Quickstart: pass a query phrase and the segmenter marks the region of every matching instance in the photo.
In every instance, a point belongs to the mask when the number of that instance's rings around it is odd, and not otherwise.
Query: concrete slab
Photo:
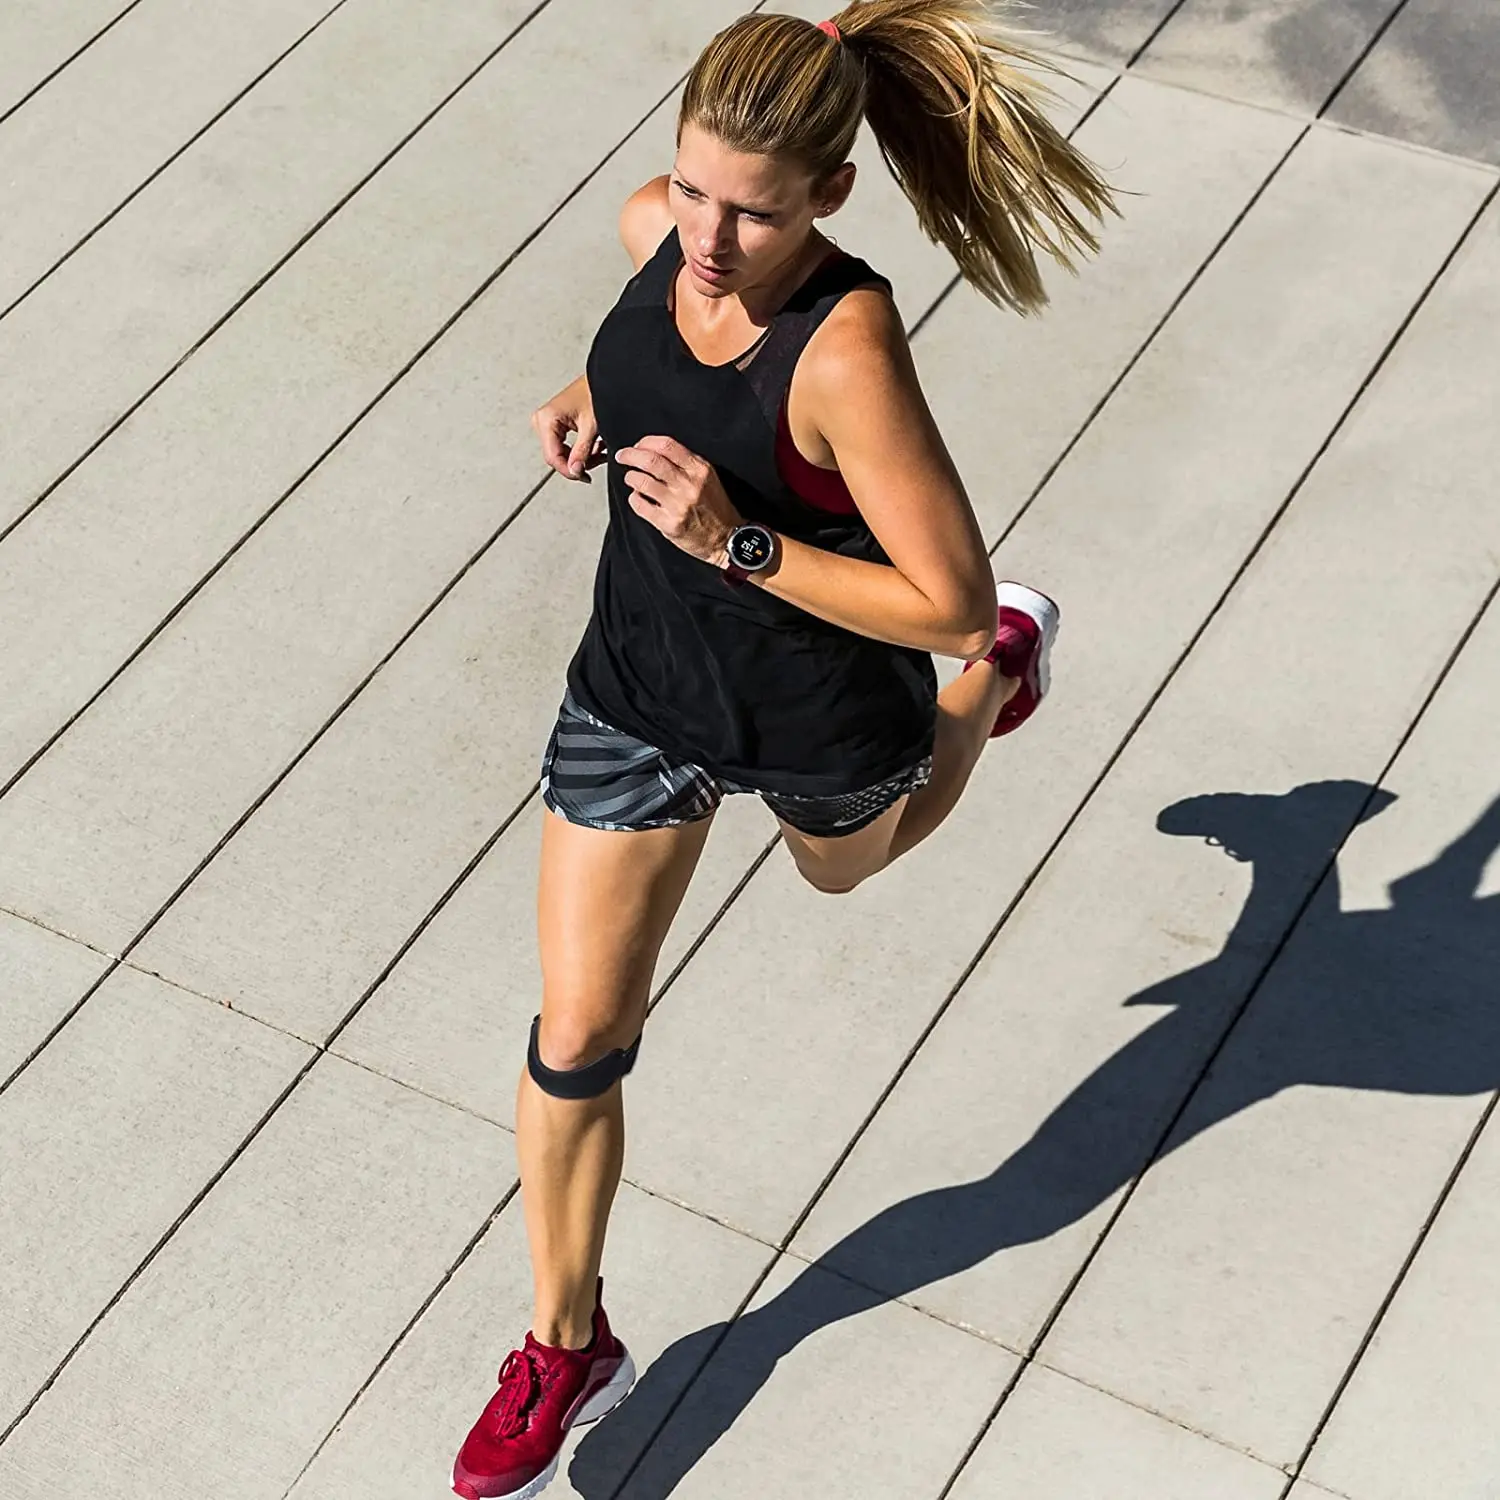
[[[1500,66],[1500,11],[1487,0],[1410,0],[1330,109],[1330,118],[1340,123],[1393,136],[1446,152],[1500,165],[1500,97],[1493,83]]]
[[[783,1259],[701,1375],[619,1496],[621,1500],[689,1500],[709,1496],[722,1500],[770,1494],[929,1497],[943,1488],[1014,1369],[1014,1356],[991,1344],[882,1300],[833,1275]],[[587,1484],[586,1443],[574,1470],[574,1484],[592,1500],[609,1492]],[[810,1323],[820,1331],[816,1340],[803,1336]]]
[[[1278,1500],[1287,1481],[1284,1473],[1041,1366],[1030,1366],[951,1491],[954,1500],[987,1500],[998,1495],[1026,1496],[1026,1500],[1201,1500]]]
[[[489,0],[457,8],[429,0],[362,0],[345,6],[121,213],[55,276],[0,324],[0,400],[9,416],[0,438],[0,530],[9,525],[157,382],[200,344],[211,325],[275,266],[504,39],[530,7],[522,0]]]
[[[493,534],[541,473],[525,412],[575,374],[597,316],[618,291],[623,252],[579,262],[600,292],[561,279],[543,251],[501,278],[483,316],[466,318],[383,404],[378,418],[337,450],[274,525],[263,528],[153,645],[141,661],[0,805],[0,822],[16,819],[0,860],[27,863],[49,910],[70,910],[62,930],[111,932],[123,944],[212,848],[216,841]],[[518,128],[534,104],[509,75],[497,76],[455,139],[478,164],[456,198],[437,158],[402,156],[392,166],[401,226],[411,237],[382,243],[377,212],[393,202],[376,196],[377,222],[336,220],[316,242],[306,281],[294,269],[202,356],[205,386],[183,386],[168,396],[190,459],[213,452],[212,471],[246,460],[235,488],[258,508],[270,498],[247,449],[270,453],[304,394],[283,378],[289,349],[309,352],[299,379],[360,352],[318,331],[329,309],[380,291],[393,295],[379,315],[397,349],[412,347],[439,315],[430,300],[411,305],[405,295],[434,278],[446,246],[432,219],[476,214],[518,238],[531,226],[485,192],[481,140]],[[640,68],[606,70],[618,89],[587,101],[601,136],[570,162],[580,173],[668,87],[695,34],[660,6],[641,13],[610,10],[611,26],[589,32],[590,60],[600,66],[668,32],[676,39]],[[521,161],[538,216],[560,197],[558,149],[541,145]],[[556,32],[526,30],[522,39],[553,54],[577,45],[559,8]],[[177,494],[149,517],[148,537],[170,536],[184,497]],[[590,248],[610,236],[621,196],[609,195],[609,210],[587,221]],[[143,521],[117,498],[106,529],[115,534]],[[313,452],[335,435],[309,400]],[[412,259],[394,286],[381,280],[388,253]],[[133,590],[124,591],[130,641],[143,624]],[[471,234],[466,241],[476,278],[492,258]],[[550,87],[541,51],[527,54],[536,88]],[[100,538],[88,547],[96,568],[119,567]],[[511,413],[506,442],[497,440],[496,411]],[[72,565],[79,550],[61,536],[57,553]],[[455,301],[472,282],[444,282]],[[40,832],[59,812],[70,827]],[[48,586],[32,567],[30,589]],[[373,287],[349,279],[372,272]],[[118,634],[103,664],[114,665]],[[100,753],[112,769],[99,778]]]
[[[1054,49],[1107,65],[1124,67],[1171,12],[1177,0],[1056,0],[1034,17],[1021,11],[1017,24],[1029,30],[1039,31]]]
[[[333,0],[273,0],[253,6],[192,0],[161,0],[133,11],[84,53],[23,110],[0,123],[0,311],[9,307],[85,236],[329,11]]]
[[[109,957],[0,910],[0,992],[5,998],[0,1010],[0,1083],[9,1078],[91,985],[97,981],[113,961]]]
[[[1319,112],[1402,0],[1263,0],[1252,6],[1240,0],[1186,0],[1153,40],[1133,69],[1148,76],[1227,97],[1313,115]]]
[[[643,1184],[774,1241],[796,1218],[948,992],[1067,820],[1259,535],[1488,187],[1482,175],[1367,142],[1321,135],[1308,140],[1001,550],[1001,572],[1046,587],[1069,611],[1056,697],[1023,753],[1003,746],[984,760],[951,829],[834,910],[808,895],[779,860],[766,865],[683,977],[655,1024],[652,1049],[691,1092],[634,1104],[636,1176]],[[901,1186],[952,1182],[973,1165],[984,1182],[1008,1144],[976,1133],[952,1113],[941,1152],[917,1160],[910,1131],[867,1179],[876,1204],[901,1198]],[[1349,269],[1350,224],[1383,224],[1394,185],[1424,198],[1423,239],[1400,243],[1379,234],[1358,274]],[[901,1221],[946,1274],[968,1267],[944,1259],[999,1247],[934,1230],[938,1205],[912,1198]],[[974,354],[948,373],[949,427],[968,390]],[[1035,1096],[1014,1125],[1023,1141],[1047,1106]],[[732,1007],[723,1005],[724,974],[746,976]],[[902,1256],[892,1291],[908,1293],[913,1256]],[[764,965],[766,933],[795,961]],[[974,1092],[993,1091],[991,1078],[973,1072],[967,1056]],[[705,1123],[688,1137],[679,1128],[683,1111]],[[842,1224],[851,1229],[867,1218],[863,1202]],[[1308,211],[1333,199],[1337,215]],[[883,1220],[865,1238],[883,1244]],[[911,936],[941,932],[941,946]]]
[[[137,1266],[292,1081],[311,1050],[251,1020],[127,970],[117,970],[71,1026],[0,1098],[0,1175],[5,1185],[5,1234],[0,1239],[0,1270],[8,1292],[0,1309],[0,1432],[15,1419]]]
[[[434,1302],[290,1491],[289,1500],[358,1494],[372,1500],[409,1500],[412,1495],[441,1492],[457,1449],[494,1387],[497,1366],[530,1322],[532,1288],[519,1200],[512,1203]],[[643,1378],[625,1406],[598,1427],[576,1434],[564,1451],[560,1475],[546,1494],[602,1500],[617,1484],[709,1353],[724,1321],[738,1308],[774,1253],[765,1247],[627,1186],[616,1201],[606,1268],[606,1303],[612,1324],[631,1352]],[[586,1446],[574,1488],[567,1472],[582,1441]]]
[[[63,6],[52,0],[11,0],[0,14],[0,115],[9,113],[20,101],[133,5],[130,0],[74,0]]]
[[[1443,858],[1413,871],[1384,850],[1404,820],[1375,815],[1342,853],[1339,869],[1392,880],[1391,911],[1347,911],[1336,879],[1326,882],[1177,1125],[1168,1155],[1147,1175],[1043,1345],[1047,1362],[1279,1465],[1300,1457],[1500,1075],[1500,1037],[1491,1003],[1498,930],[1472,894],[1496,840],[1494,775],[1467,751],[1496,715],[1500,630],[1474,644],[1396,764],[1388,789],[1414,797],[1413,827],[1450,845]],[[1500,435],[1486,417],[1500,388],[1500,358],[1488,333],[1500,309],[1500,213],[1491,212],[1454,264],[1185,670],[1182,701],[1138,747],[1154,751],[1157,806],[1176,741],[1178,794],[1209,791],[1162,814],[1165,831],[1215,837],[1253,868],[1252,910],[1260,887],[1294,889],[1312,852],[1343,836],[1358,787],[1378,776],[1494,582],[1500,519],[1482,497],[1500,454]],[[1135,994],[1136,1003],[1188,1009],[1223,960]],[[1297,641],[1296,668],[1254,657],[1249,641]],[[1150,926],[1181,928],[1153,877]],[[1142,929],[1145,911],[1123,904],[1119,927]],[[1277,781],[1302,788],[1280,799],[1263,795]],[[1142,937],[1163,962],[1174,945]],[[1242,994],[1244,965],[1233,957],[1228,968]]]
[[[279,1500],[362,1382],[492,1211],[514,1175],[507,1133],[335,1059],[324,1059],[99,1328],[0,1452],[0,1493],[9,1500],[48,1492],[62,1472],[79,1491],[96,1487],[121,1500],[212,1492],[226,1500]]]
[[[1297,138],[1297,123],[1127,77],[1122,78],[1078,133],[1077,141],[1121,190],[1121,218],[1105,225],[1101,255],[1075,279],[1057,272],[1048,280],[1052,301],[1043,316],[1028,319],[1000,316],[973,290],[961,287],[923,330],[914,350],[951,450],[988,537],[996,541],[1014,519],[1272,171]]]
[[[1495,1432],[1496,1371],[1500,1356],[1500,1324],[1495,1299],[1487,1293],[1500,1252],[1500,1137],[1491,1124],[1464,1171],[1310,1458],[1305,1472],[1328,1487],[1327,1492],[1357,1496],[1359,1500],[1405,1500],[1413,1494],[1438,1494],[1460,1500],[1491,1500],[1500,1466],[1500,1445]]]

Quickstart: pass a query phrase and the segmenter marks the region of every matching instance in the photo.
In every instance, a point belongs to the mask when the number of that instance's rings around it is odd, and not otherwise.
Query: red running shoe
[[[509,1354],[499,1373],[499,1388],[464,1442],[454,1466],[452,1489],[467,1500],[532,1500],[555,1478],[560,1450],[570,1429],[602,1418],[625,1398],[635,1380],[635,1367],[625,1346],[612,1335],[602,1304],[603,1284],[600,1280],[592,1342],[582,1352],[540,1345],[529,1332],[522,1348]]]
[[[1008,734],[1030,717],[1050,688],[1050,653],[1059,628],[1060,608],[1049,597],[1020,584],[1007,581],[997,585],[998,624],[995,645],[982,661],[996,666],[1003,675],[1021,678],[1020,687],[1001,709],[990,737]],[[964,671],[979,663],[970,663]]]

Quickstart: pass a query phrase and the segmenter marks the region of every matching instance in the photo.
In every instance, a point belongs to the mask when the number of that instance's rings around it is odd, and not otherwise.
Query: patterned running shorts
[[[654,747],[599,720],[578,705],[567,693],[542,761],[541,788],[545,806],[571,822],[605,830],[635,831],[683,825],[712,815],[725,795],[754,792],[753,788],[714,776],[698,765],[676,761]],[[862,791],[824,798],[757,793],[776,816],[809,838],[844,837],[867,827],[907,795],[927,784],[931,775],[931,756],[895,776]]]

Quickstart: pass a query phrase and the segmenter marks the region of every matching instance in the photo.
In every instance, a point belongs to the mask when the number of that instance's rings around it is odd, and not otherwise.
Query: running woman
[[[517,1096],[517,1143],[535,1290],[534,1323],[458,1455],[452,1485],[462,1497],[534,1497],[553,1478],[567,1431],[603,1415],[629,1392],[635,1369],[602,1308],[601,1259],[625,1148],[621,1082],[636,1061],[656,961],[724,794],[753,791],[772,809],[798,870],[819,892],[848,892],[930,835],[954,807],[988,739],[1023,725],[1045,695],[1057,608],[1037,591],[994,581],[982,532],[924,399],[889,284],[864,261],[838,250],[816,227],[846,202],[856,181],[850,154],[865,119],[927,234],[948,249],[971,286],[1024,314],[1045,303],[1037,252],[1065,264],[1097,246],[1092,226],[1113,205],[1102,178],[1045,117],[1040,61],[990,30],[982,0],[861,0],[820,25],[780,14],[746,15],[714,39],[692,69],[680,105],[675,166],[625,203],[619,232],[637,270],[596,335],[584,374],[533,416],[548,464],[575,481],[607,463],[609,517],[589,621],[544,758],[539,927],[544,990]],[[977,665],[937,693],[934,652]]]

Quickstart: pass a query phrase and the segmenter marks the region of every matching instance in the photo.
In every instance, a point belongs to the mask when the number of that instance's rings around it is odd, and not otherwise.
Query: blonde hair
[[[1098,250],[1095,227],[1114,206],[1111,190],[1096,168],[1057,130],[1044,111],[1052,95],[1041,76],[1059,71],[993,26],[984,0],[857,0],[832,17],[838,36],[797,17],[769,14],[745,15],[714,38],[699,58],[686,82],[677,131],[692,123],[736,151],[794,159],[819,180],[848,160],[862,119],[868,119],[887,166],[913,205],[924,233],[950,250],[964,279],[992,300],[1027,314],[1045,305],[1047,298],[1036,256],[1040,250],[1071,271],[1078,255]]]

